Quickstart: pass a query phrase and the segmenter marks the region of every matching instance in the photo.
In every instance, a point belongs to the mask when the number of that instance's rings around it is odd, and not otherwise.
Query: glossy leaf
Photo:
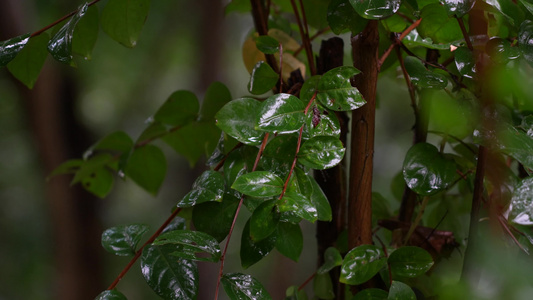
[[[214,120],[217,112],[225,105],[232,100],[231,94],[229,90],[222,82],[218,82],[211,83],[206,92],[201,106],[199,120],[203,121],[207,121]]]
[[[149,144],[135,149],[129,157],[125,170],[126,175],[129,177],[145,190],[153,195],[156,195],[165,178],[167,166],[165,157],[162,151],[158,147]]]
[[[413,29],[402,41],[406,46],[410,48],[420,46],[430,49],[441,50],[449,50],[451,45],[458,46],[463,42],[460,40],[455,41],[446,43],[437,43],[433,41],[430,37],[425,37],[425,38],[420,35],[416,29]]]
[[[306,125],[307,132],[310,138],[318,136],[327,136],[340,137],[340,124],[338,119],[335,113],[324,108],[322,105],[315,104],[311,106],[311,107],[306,117],[307,118]]]
[[[173,255],[176,247],[173,245],[149,245],[143,251],[141,259],[141,270],[144,277],[149,286],[160,296],[165,299],[176,300],[195,300],[198,292],[199,277],[197,265],[192,261],[180,258]]]
[[[466,47],[459,47],[454,51],[455,63],[460,75],[470,78],[473,78],[474,74],[476,73],[474,57],[472,52]]]
[[[21,35],[2,42],[0,42],[0,68],[5,66],[16,57],[19,52],[23,49],[28,42],[30,38],[30,33]]]
[[[333,290],[333,287],[332,280],[329,274],[316,274],[313,280],[313,289],[315,296],[319,298],[320,299],[333,299],[335,298],[335,294]]]
[[[101,243],[104,249],[110,253],[120,256],[132,256],[136,253],[137,246],[140,241],[142,237],[149,229],[148,225],[140,224],[133,224],[127,225],[113,227],[108,229],[103,232],[101,239]]]
[[[364,18],[369,19],[381,19],[386,18],[394,14],[399,9],[401,2],[400,0],[362,0],[364,1],[356,0],[350,0],[350,2],[357,13]]]
[[[280,222],[277,227],[277,231],[276,248],[280,253],[294,261],[297,262],[303,249],[303,236],[301,228],[298,224],[294,224],[287,222]]]
[[[286,192],[281,200],[278,200],[278,207],[281,212],[291,212],[300,217],[307,220],[312,223],[316,221],[318,217],[317,209],[311,201],[305,196],[297,192],[291,191]]]
[[[279,79],[279,75],[264,61],[259,61],[255,66],[251,74],[250,80],[248,84],[248,88],[249,92],[255,95],[260,95],[265,93],[271,90],[275,86]]]
[[[320,83],[321,76],[317,75],[316,75],[307,79],[303,84],[300,91],[300,99],[304,104],[306,106],[317,91],[319,81]]]
[[[494,146],[497,146],[500,150],[502,152],[509,155],[518,161],[526,167],[526,168],[533,169],[533,156],[530,154],[533,153],[533,138],[526,133],[515,128],[509,125],[504,125],[502,129],[498,133],[498,143]]]
[[[203,172],[201,176],[197,178],[193,184],[191,191],[187,194],[184,197],[179,203],[178,201],[177,207],[191,207],[201,203],[213,201],[221,202],[223,197],[225,188],[224,179],[222,174],[218,172],[209,170]]]
[[[522,53],[526,61],[531,65],[533,65],[533,22],[530,20],[525,20],[520,26],[518,34],[518,46]]]
[[[256,242],[261,240],[271,235],[277,228],[280,217],[279,212],[275,208],[275,199],[270,201],[266,201],[262,203],[254,210],[250,219],[250,236],[252,240]]]
[[[124,295],[120,292],[116,290],[106,290],[104,291],[98,295],[96,297],[94,300],[127,300],[126,296]]]
[[[344,66],[335,68],[327,72],[321,77],[317,87],[318,92],[317,99],[327,108],[338,111],[348,111],[356,109],[360,107],[366,103],[358,89],[351,86],[350,78],[360,73],[360,71],[353,67],[349,66]]]
[[[365,289],[357,293],[351,300],[387,300],[388,298],[388,293],[385,291],[380,289],[374,288],[368,288],[370,289]]]
[[[248,146],[244,146],[232,152],[228,155],[224,164],[224,177],[228,186],[232,186],[235,180],[247,171],[252,169],[257,155],[258,149],[254,147]]]
[[[214,262],[218,262],[221,256],[221,252],[218,241],[208,234],[199,231],[179,230],[174,230],[169,232],[161,234],[153,243],[153,245],[165,245],[170,244],[175,246],[174,252],[171,254],[180,258],[193,260]],[[201,256],[197,255],[201,252]]]
[[[486,44],[486,53],[490,56],[491,60],[495,62],[504,64],[511,60],[518,58],[522,52],[516,47],[512,47],[511,44],[508,40],[499,38],[491,38]]]
[[[401,282],[397,281],[392,281],[392,283],[389,291],[388,300],[416,300],[417,298],[413,290],[407,285]]]
[[[433,3],[423,7],[421,13],[421,18],[422,20],[420,24],[417,28],[419,34],[425,38],[431,38],[434,43],[448,43],[462,39],[463,39],[462,33],[457,21],[455,19],[448,16],[447,9],[439,3]]]
[[[101,17],[101,24],[103,31],[116,41],[127,47],[131,48],[135,46],[140,35],[141,31],[149,12],[150,0],[110,0],[103,9]]]
[[[63,63],[69,64],[72,59],[72,42],[74,31],[80,19],[84,16],[87,11],[88,6],[86,2],[84,5],[79,8],[76,14],[72,16],[66,24],[52,37],[48,43],[48,50],[55,59]]]
[[[495,8],[504,16],[509,23],[517,28],[524,22],[524,13],[521,8],[516,3],[511,0],[487,0],[486,3],[493,6]]]
[[[521,0],[519,1],[532,15],[533,13],[533,2],[532,4],[531,0]]]
[[[164,233],[176,230],[185,230],[187,227],[187,223],[186,219],[183,218],[178,216],[179,217],[174,218],[174,219],[170,224],[166,226],[162,232],[163,233]]]
[[[446,9],[449,16],[456,16],[459,18],[461,18],[469,12],[472,8],[474,6],[475,0],[440,0],[440,2]]]
[[[250,275],[239,273],[229,273],[222,276],[221,280],[224,290],[231,300],[251,300],[260,299],[265,300],[272,299],[266,290],[258,280],[254,278]]]
[[[416,277],[421,275],[425,273],[432,267],[434,263],[432,258],[430,254],[425,250],[421,248],[412,246],[406,246],[398,249],[391,253],[388,260],[393,276],[406,277]]]
[[[325,169],[333,167],[339,163],[344,158],[345,149],[342,143],[338,138],[327,136],[318,136],[306,141],[301,147],[298,157],[298,162],[313,169]]]
[[[47,45],[49,36],[45,33],[29,39],[25,47],[21,50],[19,52],[15,58],[6,65],[11,74],[29,88],[32,89],[39,75],[48,54],[47,49]]]
[[[510,205],[511,209],[508,219],[512,222],[517,224],[530,226],[533,225],[533,178],[529,177],[522,180],[518,183],[514,190]]]
[[[441,154],[435,146],[427,143],[418,143],[410,148],[406,155],[403,167],[404,180],[409,188],[419,194],[426,196],[434,194],[446,188],[456,180],[456,166],[453,160],[447,159]]]
[[[99,28],[99,15],[98,10],[96,6],[89,6],[85,14],[79,21],[73,33],[72,38],[72,52],[80,55],[87,60],[91,59],[92,51],[96,42],[98,36]]]
[[[295,168],[294,173],[296,180],[297,185],[300,192],[302,194],[309,198],[317,210],[318,220],[323,221],[331,221],[332,217],[332,213],[330,204],[324,193],[314,178],[310,175],[306,174],[303,170],[299,168]]]
[[[197,230],[210,234],[220,242],[225,239],[228,234],[232,224],[233,220],[239,202],[240,201],[231,195],[225,194],[222,202],[208,202],[195,205],[193,209],[192,220]]]
[[[324,253],[324,261],[323,265],[318,268],[317,273],[320,274],[325,274],[332,270],[334,268],[342,265],[343,259],[338,249],[333,247],[332,247],[328,247]]]
[[[356,285],[361,284],[367,281],[379,272],[380,269],[386,265],[386,258],[378,247],[371,245],[362,245],[353,249],[346,254],[341,269],[340,282],[351,285]]]
[[[255,145],[260,144],[264,136],[264,132],[255,129],[255,123],[261,104],[261,102],[251,98],[242,98],[231,101],[222,107],[216,115],[216,123],[218,127],[226,133],[244,144]]]
[[[259,130],[280,133],[289,133],[297,131],[305,122],[305,117],[304,113],[305,107],[303,103],[295,96],[288,94],[277,94],[272,96],[271,96],[264,101],[261,106],[256,121],[256,126]]]
[[[366,25],[367,21],[358,14],[353,8],[349,0],[334,0],[330,2],[328,7],[327,18],[328,23],[332,31],[336,34],[340,34],[346,30],[350,30],[354,34],[358,33],[362,31]]]
[[[281,178],[271,172],[267,171],[256,171],[249,173],[245,174],[237,178],[231,187],[232,188],[244,194],[255,197],[265,197],[276,196],[281,194],[283,188],[284,182]]]
[[[207,155],[212,153],[216,146],[220,137],[220,131],[213,122],[193,122],[185,126],[162,137],[162,140],[174,149],[178,153],[184,156],[189,162],[191,166],[195,165],[202,155]]]
[[[166,125],[174,126],[183,126],[192,122],[198,117],[199,109],[199,103],[197,97],[191,92],[182,90],[172,93],[162,106],[158,109],[153,118],[156,121]]]
[[[448,82],[445,76],[435,73],[426,69],[419,59],[409,56],[405,58],[405,67],[413,84],[414,84],[422,88],[431,88],[442,89],[446,87]]]
[[[279,42],[274,38],[267,35],[263,35],[265,36],[259,36],[256,40],[256,45],[259,51],[260,51],[266,54],[274,54],[279,52]]]
[[[276,233],[274,233],[268,237],[257,242],[253,241],[250,236],[250,222],[248,221],[245,226],[242,233],[241,240],[240,256],[241,260],[241,266],[245,269],[251,266],[259,261],[273,250],[276,244],[277,237]]]

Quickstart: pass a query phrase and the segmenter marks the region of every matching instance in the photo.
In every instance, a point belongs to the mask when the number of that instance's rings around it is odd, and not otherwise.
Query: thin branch
[[[302,22],[298,8],[295,2],[295,0],[291,0],[291,4],[294,11],[294,15],[295,15],[302,40],[303,45],[306,52],[307,57],[311,75],[316,75],[316,68],[313,55],[310,41],[308,33],[305,29],[304,26],[307,28],[307,24],[305,21],[305,13],[302,6],[301,6],[304,19],[303,24]]]
[[[385,52],[379,60],[378,63],[378,68],[379,70],[386,59],[390,54],[394,47],[398,46],[403,38],[418,26],[422,20],[423,19],[418,19],[417,21],[410,25],[407,29],[403,31],[396,41],[392,44],[390,46]]]
[[[216,171],[220,170],[221,166],[222,167],[226,160],[229,155],[230,154],[234,151],[244,145],[240,142],[232,148],[222,159],[214,168],[213,170]]]
[[[421,220],[426,207],[429,200],[429,196],[425,196],[423,199],[420,209],[416,217],[414,222],[412,223],[406,236],[404,242],[406,245],[414,231],[418,226]]]
[[[316,272],[314,273],[309,277],[298,287],[298,291],[302,290],[317,274]]]
[[[321,35],[331,30],[330,26],[323,28],[319,30],[312,36],[309,39],[310,42],[314,40]],[[302,45],[295,51],[294,51],[293,55],[296,56],[304,49],[304,46]]]
[[[466,30],[466,28],[462,19],[463,18],[456,17],[456,19],[458,22],[462,33],[465,39],[467,46],[471,52],[472,51],[474,50],[472,43],[468,34]]]
[[[502,215],[498,215],[498,220],[500,224],[504,230],[510,237],[515,243],[519,248],[527,254],[529,254],[529,252],[524,247],[516,238],[513,234],[510,229],[507,225],[505,221],[507,221]]]

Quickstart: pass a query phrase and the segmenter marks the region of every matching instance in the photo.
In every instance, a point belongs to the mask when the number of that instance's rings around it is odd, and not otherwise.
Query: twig
[[[414,222],[412,223],[406,236],[404,242],[404,244],[407,244],[412,234],[419,224],[421,220],[426,207],[429,199],[429,196],[425,196],[423,199],[420,209],[416,217]]]
[[[405,30],[400,35],[393,44],[390,45],[390,46],[385,52],[379,60],[378,63],[378,68],[379,70],[386,59],[389,55],[393,48],[400,44],[401,40],[408,34],[418,26],[422,20],[423,19],[418,19],[417,21],[412,24]]]
[[[314,273],[310,276],[298,287],[298,291],[302,290],[317,274],[316,272]]]
[[[295,2],[295,0],[291,0],[291,4],[293,8],[296,19],[302,40],[303,45],[306,52],[307,57],[311,75],[316,75],[316,68],[314,62],[314,58],[312,52],[311,45],[308,33],[305,28],[307,28],[307,22],[306,24],[305,14],[301,0],[300,1],[302,11],[302,15],[304,19],[303,24],[302,22],[298,8]]]
[[[467,46],[471,52],[472,51],[474,50],[471,40],[467,32],[463,21],[462,18],[460,18],[456,16],[456,20],[458,21],[461,31],[465,39]]]

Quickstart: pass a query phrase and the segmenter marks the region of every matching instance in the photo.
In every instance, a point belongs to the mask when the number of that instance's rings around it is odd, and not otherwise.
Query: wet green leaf
[[[142,147],[136,148],[129,157],[125,170],[126,175],[129,177],[144,189],[153,195],[157,194],[159,189],[165,178],[167,165],[166,163],[166,159],[162,151],[156,146],[148,144]]]
[[[474,6],[475,0],[440,0],[440,3],[445,7],[447,11],[449,16],[456,16],[459,18],[461,18],[469,12],[472,8]]]
[[[393,276],[406,277],[417,277],[427,272],[434,264],[432,257],[427,251],[421,248],[412,246],[406,246],[398,249],[391,253],[388,260]]]
[[[278,200],[278,207],[281,212],[291,212],[300,217],[307,220],[312,223],[316,221],[318,217],[317,209],[311,201],[305,196],[297,192],[293,191],[286,192],[281,200]]]
[[[310,175],[306,174],[303,170],[299,168],[295,168],[294,173],[299,192],[309,198],[317,210],[318,220],[323,221],[331,221],[332,217],[332,213],[330,204],[324,193],[314,178]]]
[[[332,280],[329,274],[316,274],[313,280],[313,289],[315,296],[319,298],[320,299],[333,299],[335,298],[335,294],[333,290],[333,287]]]
[[[276,244],[277,237],[276,232],[261,241],[255,242],[251,239],[250,234],[250,221],[248,221],[245,226],[242,233],[240,255],[242,268],[246,269],[259,261],[273,250]]]
[[[530,20],[525,20],[520,26],[518,34],[518,46],[522,53],[524,58],[529,64],[533,66],[533,22]]]
[[[413,290],[407,285],[401,282],[397,281],[392,281],[392,283],[389,291],[388,300],[415,300],[417,299],[415,294]]]
[[[533,225],[533,178],[529,177],[522,180],[518,183],[514,190],[510,205],[511,209],[508,219],[512,222],[517,224],[530,226]]]
[[[365,289],[357,293],[351,300],[387,300],[388,298],[388,293],[385,291],[380,289],[374,288],[368,288],[370,289]]]
[[[5,66],[16,57],[19,52],[23,49],[28,42],[30,38],[30,33],[21,35],[2,42],[0,42],[0,68]]]
[[[340,137],[340,124],[338,119],[335,113],[325,108],[321,105],[316,103],[312,105],[306,117],[307,132],[310,138],[318,136],[327,136]]]
[[[356,109],[360,107],[366,103],[358,89],[351,86],[350,78],[360,73],[360,71],[353,67],[349,66],[344,66],[335,68],[327,72],[321,77],[317,87],[318,92],[317,99],[327,108],[338,111],[348,111]]]
[[[318,136],[306,141],[301,147],[298,157],[298,161],[304,165],[314,169],[325,169],[333,167],[339,163],[343,159],[345,151],[341,141],[337,138],[329,136]]]
[[[505,125],[498,133],[498,143],[494,146],[496,146],[504,153],[511,156],[525,166],[526,168],[533,169],[533,155],[530,154],[533,153],[533,138],[526,133],[515,128],[509,125]]]
[[[29,88],[32,89],[39,75],[48,54],[47,49],[47,45],[49,37],[46,33],[40,35],[29,39],[25,47],[21,50],[19,52],[16,57],[7,64],[7,67],[11,74]]]
[[[353,249],[346,254],[341,269],[340,282],[351,285],[356,285],[361,284],[367,281],[379,272],[379,270],[386,265],[386,258],[378,247],[371,245],[362,245]]]
[[[462,39],[463,39],[463,36],[457,20],[448,16],[447,9],[439,3],[434,3],[425,6],[421,12],[421,16],[422,20],[420,24],[417,28],[419,34],[425,38],[431,38],[434,43],[448,43]]]
[[[305,122],[305,117],[304,113],[305,107],[303,103],[295,96],[288,94],[276,94],[268,98],[263,102],[259,111],[257,120],[256,121],[256,128],[263,131],[282,133],[289,133],[298,131]]]
[[[72,41],[75,28],[78,23],[87,11],[88,7],[87,3],[86,3],[79,8],[76,14],[72,16],[66,24],[53,36],[48,43],[48,50],[55,59],[63,63],[69,64],[72,59]]]
[[[149,12],[150,0],[110,0],[103,9],[100,21],[103,31],[116,41],[127,47],[131,48],[135,46],[142,30],[144,24]]]
[[[521,9],[516,3],[511,0],[487,0],[486,3],[493,6],[495,8],[504,16],[509,23],[517,28],[521,25],[524,20],[524,13]]]
[[[222,202],[208,202],[195,205],[193,209],[192,220],[197,230],[210,234],[220,242],[224,240],[228,234],[232,224],[239,200],[231,195],[225,194]]]
[[[399,9],[401,2],[400,0],[362,0],[364,1],[356,0],[350,0],[350,2],[357,13],[364,18],[369,19],[383,19],[388,17],[394,14]]]
[[[160,296],[165,299],[178,300],[195,300],[198,292],[199,277],[197,265],[192,261],[176,257],[173,254],[176,248],[174,245],[151,245],[144,248],[141,260],[141,268],[143,276],[150,287]]]
[[[294,224],[287,222],[279,222],[277,227],[277,231],[276,248],[280,253],[294,261],[297,262],[303,249],[303,236],[301,228],[298,224]]]
[[[317,75],[311,77],[304,82],[300,91],[300,100],[305,104],[303,105],[307,105],[315,93],[316,91],[317,93],[318,83],[320,82],[321,76]]]
[[[328,247],[324,253],[324,264],[317,270],[317,274],[325,274],[332,270],[334,268],[342,265],[343,259],[338,249],[333,247],[332,247]]]
[[[361,32],[363,30],[367,23],[366,19],[362,18],[352,7],[349,0],[332,0],[328,6],[327,19],[329,25],[332,31],[336,34],[340,34],[346,30],[350,30],[354,34]]]
[[[427,143],[418,143],[410,148],[406,155],[403,166],[404,179],[409,188],[419,194],[426,196],[434,194],[446,188],[456,180],[456,166],[453,160],[445,158],[438,150],[435,146]]]
[[[211,154],[218,142],[221,132],[213,122],[193,122],[181,128],[162,137],[162,140],[174,149],[178,153],[184,156],[189,162],[191,166],[194,166],[200,157]]]
[[[231,187],[232,188],[244,194],[255,197],[265,197],[276,196],[281,194],[283,188],[284,182],[282,179],[273,173],[268,171],[255,171],[250,173],[244,174],[237,178]]]
[[[137,249],[137,246],[140,241],[142,237],[149,229],[148,225],[140,224],[133,224],[127,225],[113,227],[108,229],[103,232],[101,239],[101,243],[104,249],[110,253],[120,256],[134,256]]]
[[[98,8],[95,6],[89,6],[85,14],[78,23],[73,33],[72,38],[72,52],[80,55],[87,60],[91,59],[91,55],[98,36],[99,28],[99,17]]]
[[[420,60],[414,57],[409,56],[405,58],[405,67],[413,83],[414,84],[422,88],[429,88],[442,89],[446,87],[448,82],[445,76],[433,72],[425,68],[425,67]]]
[[[256,46],[258,50],[266,54],[274,54],[279,52],[279,42],[275,39],[272,37],[265,35],[263,36],[259,36],[256,40]]]
[[[176,230],[185,230],[187,226],[187,220],[179,216],[177,217],[175,217],[173,221],[168,225],[166,226],[162,232],[163,233],[164,233]]]
[[[261,102],[251,98],[241,98],[232,101],[223,106],[215,116],[217,121],[216,123],[218,127],[228,134],[244,144],[255,145],[260,144],[264,136],[264,132],[255,129],[255,123],[261,104]]]
[[[153,118],[154,120],[163,124],[175,127],[178,126],[183,126],[192,122],[198,117],[199,109],[199,103],[197,97],[191,92],[182,90],[172,93],[162,106],[158,109]]]
[[[432,39],[428,37],[424,38],[420,35],[416,29],[412,30],[402,41],[407,47],[412,48],[417,46],[421,46],[429,49],[442,50],[449,50],[451,45],[458,46],[463,42],[459,40],[447,43],[434,43]]]
[[[177,207],[191,207],[201,203],[213,201],[221,202],[223,197],[225,188],[224,179],[222,174],[218,172],[209,170],[203,172],[201,176],[197,178],[193,184],[191,191],[187,194],[184,197],[179,203],[178,201]]]
[[[517,59],[520,55],[520,51],[518,47],[512,47],[511,42],[505,39],[497,38],[491,38],[486,44],[486,51],[492,60],[497,63],[504,64],[511,60]]]
[[[275,208],[275,199],[270,201],[266,201],[262,203],[254,210],[250,219],[250,236],[254,242],[259,241],[271,235],[277,228],[279,222],[280,216],[279,212]]]
[[[200,115],[199,120],[204,121],[210,120],[214,120],[217,112],[225,105],[232,100],[231,94],[229,90],[223,83],[219,82],[213,82],[208,88],[205,94],[200,111]]]
[[[248,170],[252,169],[257,155],[258,149],[254,147],[248,146],[243,146],[229,154],[224,164],[224,175],[227,185],[229,186],[233,185],[234,181]]]
[[[221,256],[221,252],[218,241],[213,237],[203,232],[186,230],[174,230],[162,234],[154,241],[152,245],[165,245],[170,244],[175,246],[174,251],[171,255],[184,259],[213,262],[218,262]],[[198,255],[199,252],[202,255]]]
[[[253,300],[258,299],[265,300],[272,299],[266,290],[258,280],[254,278],[250,275],[239,273],[230,273],[222,275],[221,282],[226,293],[230,299],[235,300]]]
[[[279,75],[264,61],[259,61],[255,66],[252,72],[250,80],[248,84],[248,88],[249,92],[255,95],[260,95],[265,93],[271,90],[275,86],[279,79]]]
[[[459,47],[454,51],[455,63],[460,75],[470,78],[473,78],[474,74],[476,73],[474,57],[472,52],[466,47]]]
[[[94,300],[127,300],[126,296],[124,295],[120,292],[116,290],[108,290],[104,291],[98,295],[96,297]]]
[[[533,14],[533,4],[531,0],[519,0],[519,2],[523,4],[525,8],[529,11],[529,13]]]
[[[474,108],[471,102],[466,99],[459,99],[459,94],[457,97],[453,97],[445,91],[441,91],[434,90],[432,91],[427,91],[428,99],[424,99],[429,104],[430,108],[426,110],[427,117],[430,121],[429,128],[434,131],[441,132],[462,139],[472,134],[474,129],[479,123],[479,118],[478,114],[479,110]]]

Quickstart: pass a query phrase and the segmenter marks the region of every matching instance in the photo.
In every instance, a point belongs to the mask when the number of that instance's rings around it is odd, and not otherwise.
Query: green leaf
[[[162,140],[174,149],[178,153],[184,156],[193,167],[201,156],[211,154],[218,142],[221,132],[213,122],[194,122],[181,128],[162,137]]]
[[[522,225],[526,225],[530,226],[533,225],[533,179],[531,176],[520,181],[515,188],[513,194],[510,205],[511,210],[508,218],[511,222]]]
[[[141,260],[141,268],[143,276],[150,287],[160,296],[165,299],[178,300],[195,300],[198,292],[199,278],[197,265],[192,261],[179,258],[173,255],[176,248],[174,245],[151,245],[144,248]]]
[[[276,248],[280,253],[294,261],[297,262],[303,249],[303,236],[302,231],[299,225],[286,222],[279,222],[277,228],[277,233]]]
[[[509,125],[504,125],[503,129],[499,130],[498,134],[499,140],[496,146],[504,153],[511,156],[522,164],[527,168],[533,169],[533,155],[530,154],[533,153],[533,138],[526,133],[515,128]]]
[[[388,17],[394,14],[399,9],[401,2],[400,0],[362,0],[364,1],[356,0],[349,0],[356,12],[364,18],[369,19],[383,19]]]
[[[222,174],[218,172],[209,170],[203,172],[201,176],[196,179],[194,183],[190,192],[184,196],[184,197],[179,203],[178,201],[177,207],[191,207],[196,205],[196,204],[213,201],[221,202],[224,194],[225,186],[224,179]]]
[[[224,177],[228,186],[232,186],[235,180],[247,171],[252,169],[257,155],[258,149],[254,147],[248,146],[244,146],[232,152],[228,155],[224,164]]]
[[[311,175],[306,174],[303,170],[299,168],[295,168],[294,173],[299,192],[309,198],[317,210],[318,216],[318,220],[323,221],[331,221],[332,217],[332,213],[330,204],[324,193],[321,188],[316,181]]]
[[[222,202],[208,202],[195,205],[193,209],[192,220],[196,229],[212,236],[220,242],[224,240],[228,234],[230,229],[240,200],[226,193]]]
[[[324,263],[319,269],[318,267],[317,274],[325,274],[332,270],[334,268],[342,265],[343,259],[338,249],[334,247],[328,247],[324,253]]]
[[[262,241],[255,242],[251,239],[250,234],[250,221],[248,221],[245,226],[242,233],[241,242],[240,255],[242,268],[246,269],[259,261],[273,250],[276,244],[277,237],[275,232],[267,238],[260,240]]]
[[[379,272],[379,270],[386,265],[386,258],[378,247],[371,245],[362,245],[353,249],[346,254],[341,269],[340,282],[351,285],[356,285],[361,284],[367,281]]]
[[[344,156],[345,150],[341,141],[337,138],[329,136],[318,136],[306,141],[302,146],[298,155],[298,162],[313,169],[325,169],[333,167],[341,162]]]
[[[397,281],[392,281],[392,283],[389,291],[388,300],[415,300],[417,299],[415,294],[413,290],[407,285],[401,282]]]
[[[524,13],[520,7],[516,3],[511,0],[487,0],[486,3],[493,6],[495,8],[504,16],[509,23],[517,28],[524,22]]]
[[[388,296],[387,292],[383,290],[375,288],[368,288],[370,289],[365,289],[357,293],[351,300],[387,300]]]
[[[92,156],[86,160],[81,164],[74,177],[71,183],[71,185],[75,184],[80,182],[87,177],[91,177],[95,171],[100,169],[112,163],[113,158],[110,154],[104,153],[103,154],[99,154]]]
[[[448,43],[464,38],[458,23],[455,19],[448,16],[447,9],[439,3],[433,3],[423,7],[421,13],[421,18],[422,20],[420,24],[417,28],[419,34],[424,38],[429,37],[436,43]]]
[[[289,133],[298,131],[305,122],[305,116],[304,112],[305,108],[304,104],[296,97],[292,95],[283,93],[271,96],[265,100],[262,104],[258,114],[258,118],[256,120],[256,128],[263,131],[282,133]]]
[[[257,145],[261,143],[264,133],[255,129],[255,122],[260,108],[261,102],[251,98],[241,98],[229,102],[225,106],[220,109],[216,115],[216,125],[226,133],[244,144]]]
[[[291,286],[286,289],[286,296],[284,300],[308,300],[307,294],[306,294],[304,289],[300,290],[298,286]]]
[[[327,136],[340,137],[340,124],[338,119],[335,113],[325,108],[321,105],[316,103],[312,105],[307,115],[306,125],[307,132],[310,138],[318,136]]]
[[[80,19],[84,16],[87,11],[88,6],[86,2],[84,5],[79,8],[76,14],[72,16],[66,24],[52,37],[48,43],[48,50],[55,59],[63,63],[69,64],[72,59],[72,42],[74,31]]]
[[[103,9],[101,17],[101,24],[103,31],[116,41],[127,47],[132,48],[136,45],[149,11],[150,0],[110,0]]]
[[[449,16],[456,16],[459,18],[461,18],[469,12],[472,8],[474,6],[475,0],[440,0],[440,2],[446,9]]]
[[[162,151],[156,146],[148,144],[142,147],[136,148],[129,157],[125,170],[126,175],[134,181],[141,187],[151,194],[155,196],[164,180],[166,175],[166,167],[167,169],[166,159]]]
[[[520,26],[518,34],[518,46],[522,53],[526,61],[533,67],[533,22],[530,20],[525,20]]]
[[[454,51],[455,53],[454,58],[455,56],[455,64],[459,72],[459,74],[464,76],[468,78],[472,78],[476,72],[475,67],[475,63],[472,51],[471,51],[466,47],[459,47]]]
[[[460,94],[453,98],[450,94],[443,90],[427,91],[427,96],[428,98],[423,101],[428,101],[429,107],[423,114],[427,114],[426,118],[430,119],[429,128],[434,131],[441,132],[455,137],[461,139],[465,138],[471,135],[476,127],[479,123],[479,111],[481,110],[474,107],[474,101],[469,101],[469,99],[461,99]]]
[[[114,179],[113,174],[103,166],[102,167],[94,170],[93,171],[90,176],[84,177],[81,181],[81,185],[88,191],[97,196],[101,198],[105,198],[111,191],[114,183]]]
[[[49,179],[54,176],[65,174],[73,174],[77,172],[84,163],[84,160],[78,159],[73,159],[64,162],[53,170],[46,179]]]
[[[529,13],[533,14],[533,3],[531,3],[531,0],[520,0],[519,2],[524,5],[524,6],[529,12]]]
[[[445,158],[438,150],[435,146],[427,143],[418,143],[410,148],[406,155],[403,165],[403,173],[405,182],[410,189],[423,196],[429,196],[447,188],[456,178],[456,166],[453,160]]]
[[[213,262],[218,262],[221,256],[221,252],[218,241],[213,237],[208,234],[199,231],[181,230],[175,230],[162,234],[154,241],[152,245],[164,245],[171,244],[175,246],[174,251],[172,255],[180,258],[193,260]],[[201,252],[202,256],[197,255]],[[205,256],[206,253],[209,256]]]
[[[32,89],[37,79],[46,59],[48,53],[46,49],[49,37],[46,33],[40,35],[29,39],[26,45],[17,55],[12,61],[7,64],[7,68],[13,75],[16,78],[29,88]]]
[[[313,280],[313,289],[315,296],[319,298],[320,299],[333,299],[335,298],[335,294],[333,290],[333,286],[331,277],[327,274],[316,274]]]
[[[255,95],[260,95],[265,93],[271,90],[275,86],[279,79],[279,75],[264,61],[260,61],[254,66],[248,86],[249,92]]]
[[[355,11],[348,0],[332,0],[328,7],[327,16],[327,20],[330,27],[332,31],[336,34],[341,34],[346,30],[350,30],[352,34],[355,34],[361,32],[368,22],[357,13]]]
[[[72,52],[81,55],[84,59],[90,60],[92,52],[98,36],[99,28],[99,15],[98,10],[96,6],[89,6],[84,16],[79,21],[73,33],[72,38]]]
[[[427,272],[434,264],[432,257],[427,251],[421,248],[412,246],[406,246],[398,249],[391,253],[388,260],[393,276],[406,277],[417,277]]]
[[[103,232],[101,239],[101,243],[104,249],[110,253],[120,256],[131,256],[135,255],[136,249],[138,244],[145,233],[148,232],[149,228],[147,225],[141,224],[132,224],[130,225],[126,225],[113,227],[108,229]]]
[[[256,46],[258,50],[266,54],[274,54],[279,52],[279,42],[275,39],[274,38],[267,35],[263,35],[265,36],[259,36],[256,40]]]
[[[442,50],[449,50],[451,45],[458,46],[461,44],[462,40],[457,40],[452,42],[446,43],[434,43],[432,39],[429,37],[424,38],[420,35],[416,29],[413,29],[402,41],[407,47],[412,48],[417,46],[421,46],[429,49]]]
[[[284,184],[283,180],[279,177],[273,173],[268,171],[255,171],[250,173],[244,174],[237,178],[231,187],[232,188],[244,194],[255,197],[267,197],[280,195],[282,191]]]
[[[275,208],[276,200],[272,200],[270,201],[266,201],[262,203],[254,210],[250,219],[250,236],[254,242],[256,242],[268,237],[277,229],[280,217],[279,212]]]
[[[175,127],[187,125],[193,121],[198,117],[199,109],[199,103],[195,94],[191,92],[182,90],[173,93],[158,110],[153,117],[154,120],[163,124]]]
[[[321,76],[317,75],[316,75],[309,78],[304,82],[300,91],[300,100],[306,105],[311,99],[317,91],[318,83],[320,82]]]
[[[116,290],[108,290],[104,291],[98,295],[96,297],[94,300],[127,300],[126,296],[124,295],[120,292]]]
[[[504,64],[519,57],[521,52],[518,47],[512,47],[511,42],[505,39],[499,38],[492,38],[486,43],[485,48],[487,53],[490,57],[492,61],[500,64]]]
[[[105,150],[115,152],[121,154],[129,152],[134,145],[133,141],[128,134],[122,131],[117,131],[106,136],[100,140],[88,149],[84,155],[84,158],[87,158],[92,155],[94,151],[99,150]]]
[[[307,220],[312,223],[316,221],[318,217],[317,209],[309,199],[305,196],[297,192],[293,191],[286,192],[281,200],[278,200],[278,207],[281,212],[291,212],[300,217]]]
[[[219,82],[213,82],[208,88],[205,94],[200,111],[200,115],[199,120],[202,121],[214,120],[217,112],[225,105],[232,100],[231,94],[229,90],[223,83]]]
[[[448,83],[446,77],[440,74],[435,73],[426,69],[420,60],[414,57],[409,56],[405,58],[405,67],[413,83],[414,84],[422,88],[431,88],[442,89],[446,87]]]
[[[2,42],[0,42],[0,68],[5,66],[16,57],[19,52],[23,49],[28,42],[30,38],[30,33],[21,35]]]
[[[252,276],[240,273],[230,273],[222,275],[221,282],[226,293],[230,299],[235,300],[254,300],[258,299],[265,300],[272,299],[266,290],[257,279],[253,278]]]
[[[338,111],[348,111],[356,109],[360,107],[366,103],[362,95],[357,88],[351,86],[350,78],[360,73],[360,71],[353,67],[349,66],[341,66],[333,69],[327,72],[321,77],[317,87],[318,92],[317,99],[327,108]]]

